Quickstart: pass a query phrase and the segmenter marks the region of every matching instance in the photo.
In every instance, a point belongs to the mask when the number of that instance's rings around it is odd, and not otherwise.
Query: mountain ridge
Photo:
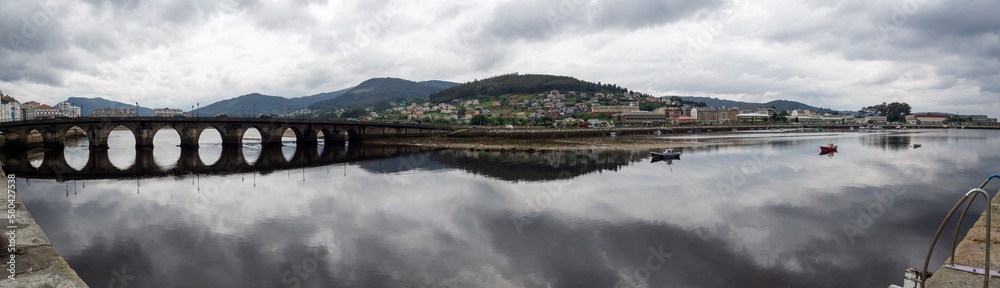
[[[434,80],[418,82],[398,78],[384,77],[382,78],[371,78],[359,84],[339,97],[310,104],[308,109],[321,110],[364,108],[373,106],[378,110],[388,107],[390,103],[395,102],[419,100],[427,100],[429,95],[458,84],[446,81]]]
[[[70,97],[65,101],[73,105],[81,107],[81,116],[89,116],[93,114],[94,109],[101,108],[136,108],[136,104],[131,104],[105,99],[101,97],[94,97],[90,98],[80,97]],[[154,111],[150,108],[145,108],[140,106],[137,110],[137,114],[141,116],[152,116]]]

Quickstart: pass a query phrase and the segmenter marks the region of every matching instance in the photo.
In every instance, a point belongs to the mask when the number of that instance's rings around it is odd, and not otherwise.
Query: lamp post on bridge
[[[241,106],[241,118],[244,118],[244,106]]]
[[[197,108],[196,112],[197,111],[196,117],[200,117],[200,103],[196,103]]]

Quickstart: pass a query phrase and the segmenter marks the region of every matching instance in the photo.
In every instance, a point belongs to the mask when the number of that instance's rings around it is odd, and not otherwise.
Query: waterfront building
[[[675,119],[672,119],[673,123],[675,124],[694,123],[698,121],[698,119],[688,116],[681,116]]]
[[[158,108],[153,110],[153,116],[156,117],[172,117],[175,115],[180,114],[184,114],[184,111],[180,109],[164,108]]]
[[[860,124],[871,123],[879,124],[883,124],[887,123],[887,116],[867,116],[863,118],[857,118],[857,122]]]
[[[767,114],[755,113],[742,113],[737,115],[736,115],[735,119],[737,120],[735,121],[767,121],[771,116]]]
[[[94,117],[138,117],[135,108],[96,108],[93,112],[91,116]]]
[[[620,113],[636,111],[640,110],[638,106],[630,105],[592,105],[591,110],[592,113]]]
[[[998,123],[997,118],[990,118],[986,115],[959,115],[959,117],[964,118],[970,119],[972,121],[970,122],[979,123]]]
[[[59,111],[60,115],[72,118],[77,118],[81,116],[81,107],[73,105],[67,102],[60,102],[56,107]]]
[[[720,109],[715,107],[696,107],[691,109],[691,117],[696,119],[701,122],[718,122],[720,119]]]
[[[26,103],[22,104],[22,108],[23,116],[25,120],[29,120],[49,118],[49,119],[54,118],[59,114],[59,110],[56,108],[48,105],[37,103],[39,102],[31,101]]]
[[[668,120],[666,115],[658,113],[647,111],[630,111],[616,114],[612,116],[613,121],[630,122],[644,122],[648,123],[655,122],[663,122]]]
[[[946,115],[932,114],[927,114],[913,115],[909,115],[905,117],[907,124],[941,124],[947,121],[947,119],[950,117]]]
[[[12,97],[8,96],[2,96],[0,99],[0,122],[18,121],[22,120],[21,105],[17,100]]]

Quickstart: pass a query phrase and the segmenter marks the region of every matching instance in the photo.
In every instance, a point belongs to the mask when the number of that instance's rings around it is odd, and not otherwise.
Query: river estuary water
[[[901,284],[904,269],[921,266],[934,232],[949,209],[966,192],[1000,169],[1000,131],[929,130],[878,133],[754,134],[734,139],[739,145],[684,148],[681,160],[651,162],[648,151],[495,152],[456,150],[417,150],[353,145],[325,147],[343,159],[286,169],[255,169],[232,164],[224,172],[195,172],[194,156],[205,166],[228,159],[217,135],[204,135],[197,154],[181,152],[176,138],[157,136],[152,155],[157,168],[171,173],[140,172],[95,180],[72,170],[55,177],[20,171],[17,184],[26,206],[68,263],[92,288],[127,279],[129,287],[877,287]],[[107,157],[119,170],[149,162],[138,157],[129,134],[114,132]],[[281,149],[265,153],[257,144],[245,144],[241,152],[246,162],[299,159],[293,139]],[[75,142],[62,153],[67,166],[84,172],[90,156],[86,143]],[[940,243],[930,265],[936,268],[944,261],[948,243]],[[838,154],[819,155],[818,146],[831,142],[840,146]],[[712,141],[710,137],[683,136],[662,141]],[[46,167],[37,153],[28,160],[33,167]],[[970,225],[986,205],[979,203],[966,225]]]

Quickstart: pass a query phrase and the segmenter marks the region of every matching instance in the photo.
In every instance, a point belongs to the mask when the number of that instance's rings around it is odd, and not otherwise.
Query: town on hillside
[[[819,123],[842,124],[869,124],[902,123],[898,121],[892,121],[883,113],[869,113],[865,115],[820,113],[808,110],[777,111],[772,107],[705,107],[704,103],[685,102],[681,97],[654,97],[634,92],[616,93],[591,93],[553,90],[546,93],[534,94],[514,94],[482,99],[456,99],[442,103],[421,102],[397,105],[385,111],[371,111],[367,109],[343,110],[341,115],[362,121],[401,121],[445,125],[465,124],[474,125],[549,126],[591,128],[615,126],[638,126],[692,124],[740,123]],[[928,114],[924,115],[910,115],[905,118],[907,124],[974,123],[996,123],[998,119],[980,115],[948,115]]]
[[[613,93],[550,90],[544,93],[532,94],[513,94],[475,99],[455,99],[440,103],[427,101],[394,103],[391,108],[381,111],[366,109],[340,109],[335,117],[356,121],[403,122],[436,125],[503,125],[516,126],[594,128],[602,127],[734,123],[793,123],[872,124],[898,123],[915,124],[971,123],[997,123],[997,119],[982,115],[909,114],[909,106],[897,117],[887,116],[885,111],[875,109],[878,105],[863,109],[866,115],[820,113],[808,110],[777,111],[774,107],[705,107],[704,103],[685,101],[679,97],[655,97],[636,92]],[[42,119],[81,117],[81,107],[65,101],[51,106],[32,101],[21,103],[11,96],[0,93],[0,122]],[[88,117],[139,117],[135,108],[98,107]],[[193,115],[180,109],[160,108],[153,110],[153,117],[190,117],[194,116],[225,117],[229,115]],[[328,119],[303,107],[301,111],[289,111],[285,114],[272,116],[289,118]]]

